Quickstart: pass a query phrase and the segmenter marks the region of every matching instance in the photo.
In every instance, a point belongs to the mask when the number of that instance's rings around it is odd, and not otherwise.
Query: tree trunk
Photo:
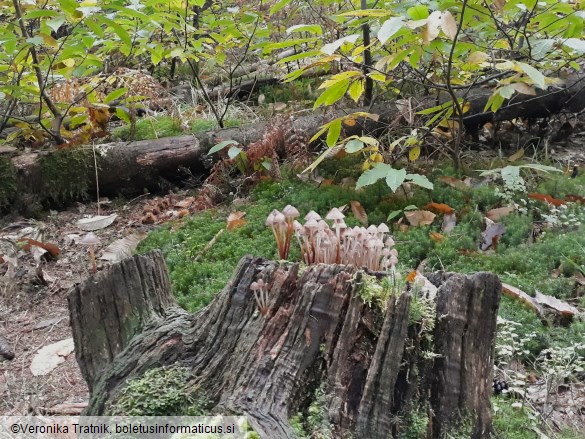
[[[242,259],[231,281],[209,306],[192,315],[177,307],[171,295],[169,279],[161,253],[156,251],[147,255],[130,258],[91,278],[71,292],[69,302],[77,359],[92,392],[86,415],[102,415],[116,398],[126,380],[140,376],[148,369],[181,361],[189,365],[193,378],[189,385],[213,397],[213,412],[247,415],[251,425],[263,438],[284,439],[297,437],[288,420],[299,412],[305,412],[314,401],[317,388],[324,390],[323,412],[336,437],[386,438],[409,426],[395,421],[400,416],[407,416],[413,407],[426,407],[436,416],[429,418],[429,438],[438,438],[464,418],[474,427],[474,439],[489,438],[491,371],[497,309],[501,292],[499,280],[492,274],[436,276],[435,283],[439,286],[437,308],[434,339],[435,362],[413,354],[420,343],[413,334],[421,334],[420,324],[409,319],[413,296],[408,292],[392,296],[384,310],[364,303],[360,295],[362,272],[351,266],[329,265],[310,266],[301,273],[298,264],[279,263],[249,256]],[[268,313],[259,314],[250,284],[261,277],[268,286]],[[417,377],[415,370],[432,370],[432,375]]]

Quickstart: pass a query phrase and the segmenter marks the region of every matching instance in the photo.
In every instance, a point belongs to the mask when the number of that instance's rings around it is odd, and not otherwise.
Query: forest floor
[[[0,283],[0,336],[7,341],[15,356],[13,361],[0,361],[0,415],[57,414],[67,406],[77,408],[88,399],[88,390],[77,365],[74,352],[64,349],[54,355],[61,356],[63,361],[51,370],[35,375],[31,369],[31,364],[41,348],[71,337],[67,297],[70,288],[90,277],[90,266],[87,249],[78,243],[85,233],[77,224],[80,219],[96,217],[96,202],[86,202],[58,211],[50,211],[40,221],[14,217],[0,225],[0,238],[12,239],[33,234],[42,242],[54,244],[59,250],[58,258],[41,251],[18,251],[18,268],[10,281]],[[101,200],[99,213],[103,216],[117,214],[115,221],[94,231],[101,240],[98,253],[98,259],[106,246],[125,237],[150,230],[155,226],[143,224],[146,207],[168,199],[165,206],[173,212],[174,206],[184,205],[193,193],[179,193],[170,197],[147,196],[132,200]],[[557,394],[557,405],[547,417],[565,426],[571,423],[576,431],[585,431],[585,416],[577,417],[571,416],[570,422],[563,422],[565,407],[575,406],[585,414],[585,387],[579,382],[565,395]],[[571,142],[552,147],[550,153],[558,164],[581,164],[581,174],[585,163],[585,132],[574,133]],[[536,380],[528,385],[534,394],[542,393],[543,382]],[[179,228],[184,221],[180,219],[169,222],[168,230]],[[111,262],[98,260],[98,270],[104,270]],[[223,217],[221,229],[226,224]],[[585,196],[585,189],[578,195]]]

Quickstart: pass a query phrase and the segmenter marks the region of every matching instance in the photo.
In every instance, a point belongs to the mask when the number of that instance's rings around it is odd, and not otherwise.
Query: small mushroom
[[[95,250],[94,246],[100,244],[100,239],[92,232],[88,232],[81,240],[79,243],[82,245],[88,246],[90,256],[91,268],[91,273],[94,274],[97,272],[97,268],[95,254]]]

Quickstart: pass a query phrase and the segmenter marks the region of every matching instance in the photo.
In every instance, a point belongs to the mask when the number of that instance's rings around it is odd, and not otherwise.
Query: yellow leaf
[[[383,156],[379,153],[375,153],[370,156],[370,159],[372,162],[381,163],[384,161]]]
[[[476,51],[471,53],[467,59],[467,64],[477,65],[488,60],[489,56],[485,53],[480,51]]]
[[[381,82],[385,82],[386,80],[386,75],[383,74],[378,72],[374,72],[376,73],[370,73],[368,76],[372,78],[373,80]]]
[[[510,162],[513,162],[518,160],[523,157],[525,152],[523,148],[522,148],[508,158],[509,163]]]
[[[359,99],[363,93],[364,89],[364,83],[363,79],[358,79],[351,83],[348,89],[348,93],[351,98],[357,103]]]
[[[419,158],[421,151],[420,145],[419,147],[418,145],[414,147],[409,151],[409,160],[414,162],[415,161]]]
[[[452,40],[455,40],[456,34],[457,36],[458,25],[453,16],[449,11],[443,11],[441,19],[441,27],[446,36]]]

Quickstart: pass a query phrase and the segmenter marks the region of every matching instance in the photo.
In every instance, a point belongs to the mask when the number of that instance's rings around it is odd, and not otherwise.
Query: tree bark
[[[434,280],[439,285],[435,339],[435,352],[440,360],[431,365],[433,374],[425,379],[405,378],[410,372],[413,341],[411,334],[417,333],[416,323],[409,320],[412,295],[408,292],[392,296],[384,310],[364,303],[360,295],[362,272],[351,266],[329,265],[310,266],[301,273],[298,264],[280,263],[249,256],[242,259],[229,283],[206,308],[193,315],[178,308],[171,295],[169,279],[161,253],[156,251],[147,255],[130,258],[91,278],[70,292],[69,302],[77,359],[92,394],[85,415],[100,415],[106,412],[108,402],[114,401],[127,380],[141,375],[150,368],[181,362],[190,366],[193,377],[189,385],[213,397],[213,413],[235,413],[247,416],[252,427],[264,438],[287,439],[297,437],[288,420],[296,413],[306,411],[315,397],[315,389],[325,390],[324,412],[335,437],[387,438],[405,426],[396,423],[397,416],[407,414],[411,407],[427,403],[428,394],[436,417],[429,419],[433,439],[438,438],[470,413],[475,439],[488,438],[491,424],[489,403],[495,324],[501,286],[494,274],[482,273],[471,276],[449,275]],[[249,285],[261,277],[269,288],[268,313],[264,316],[259,313]],[[409,392],[398,391],[410,386],[417,390]]]

